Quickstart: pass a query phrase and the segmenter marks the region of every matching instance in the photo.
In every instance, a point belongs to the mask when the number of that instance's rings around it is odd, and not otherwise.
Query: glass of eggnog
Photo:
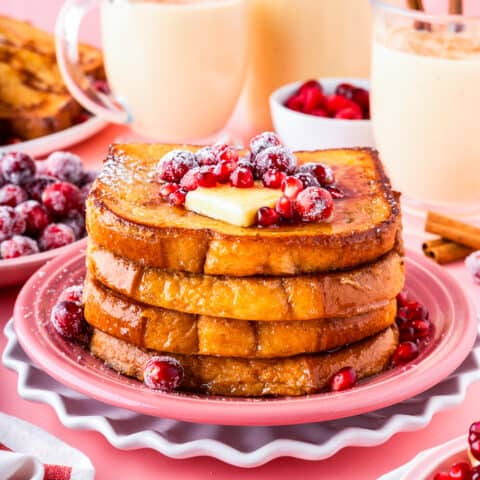
[[[246,0],[66,0],[57,18],[56,31],[57,60],[67,87],[78,102],[95,115],[116,123],[131,123],[134,130],[148,137],[165,142],[198,141],[212,136],[224,127],[233,111],[243,86],[247,68],[247,15]],[[103,53],[107,78],[112,96],[96,91],[82,74],[78,66],[78,33],[82,17],[95,6],[100,8]]]
[[[376,145],[391,177],[394,187],[403,192],[407,206],[420,209],[435,209],[458,214],[471,214],[480,212],[480,19],[459,14],[434,15],[380,0],[372,0],[374,14],[371,99],[372,118]]]

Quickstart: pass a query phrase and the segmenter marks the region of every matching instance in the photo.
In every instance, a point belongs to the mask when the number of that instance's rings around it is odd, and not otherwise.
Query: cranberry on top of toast
[[[272,132],[264,132],[251,139],[248,152],[244,157],[240,158],[237,150],[225,144],[220,143],[202,148],[195,153],[185,150],[176,149],[169,152],[159,160],[156,180],[162,183],[158,194],[172,206],[184,205],[189,210],[237,225],[267,227],[288,223],[313,222],[330,222],[334,215],[334,198],[342,198],[343,194],[335,185],[333,170],[328,165],[313,162],[299,165],[295,156],[288,148],[284,147],[276,134]],[[234,193],[230,189],[255,189],[243,194]],[[202,189],[219,188],[211,196]],[[228,209],[235,210],[229,215]],[[277,192],[268,192],[268,188]]]

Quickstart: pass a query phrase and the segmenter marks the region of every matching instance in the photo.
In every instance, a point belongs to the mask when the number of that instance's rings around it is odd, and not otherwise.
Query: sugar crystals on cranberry
[[[252,138],[249,145],[252,155],[255,156],[259,153],[267,148],[281,145],[281,142],[279,138],[275,133],[271,132],[264,132]]]
[[[178,388],[182,383],[184,376],[184,370],[181,364],[175,358],[167,356],[154,356],[148,360],[144,368],[143,377],[145,385],[150,389],[165,392],[170,392]]]
[[[269,169],[273,169],[284,172],[289,176],[295,172],[297,165],[297,160],[293,153],[288,148],[281,146],[273,146],[263,150],[254,158],[254,170],[256,178],[262,178],[263,174]]]
[[[169,152],[163,156],[158,165],[158,175],[161,180],[168,182],[179,183],[183,176],[191,169],[199,165],[195,155],[195,154],[187,150],[180,150],[176,149]]]
[[[6,154],[2,157],[1,168],[3,177],[7,182],[18,185],[22,185],[34,179],[36,171],[36,166],[34,160],[27,154],[19,152],[11,152]]]

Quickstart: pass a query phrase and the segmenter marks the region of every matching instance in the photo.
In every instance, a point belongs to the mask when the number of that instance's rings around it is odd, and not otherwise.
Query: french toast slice
[[[166,352],[182,354],[251,358],[263,358],[286,357],[304,353],[317,353],[353,343],[378,333],[394,323],[396,312],[396,301],[392,300],[384,307],[362,314],[346,318],[291,322],[287,321],[273,322],[247,321],[188,314],[147,306],[117,294],[104,287],[89,276],[85,282],[83,299],[85,319],[93,327],[138,347]]]
[[[169,151],[176,148],[185,148],[195,152],[198,147],[188,146],[148,144],[118,144],[111,146],[101,174],[95,183],[87,202],[87,227],[90,238],[109,251],[139,263],[168,270],[213,275],[241,276],[268,275],[278,276],[308,274],[347,268],[374,261],[394,248],[401,231],[401,221],[398,197],[393,191],[376,152],[369,149],[343,149],[296,153],[299,162],[323,162],[331,165],[335,173],[338,186],[346,194],[344,199],[335,200],[335,217],[332,223],[316,223],[291,225],[274,228],[240,227],[199,215],[179,207],[172,207],[159,198],[159,185],[152,181],[158,161]]]
[[[130,261],[98,246],[89,240],[87,255],[87,268],[90,275],[107,287],[129,298],[148,305],[186,313],[244,320],[275,321],[300,320],[314,320],[331,317],[346,317],[384,306],[402,290],[404,283],[404,260],[397,252],[392,251],[374,263],[346,271],[289,277],[226,277],[167,271]]]
[[[64,83],[56,63],[53,37],[26,23],[0,16],[0,141],[13,137],[28,140],[52,133],[69,127],[75,123],[82,109],[69,93]],[[95,78],[103,78],[103,61],[100,51],[88,46],[80,46],[80,66],[85,73]]]
[[[388,366],[391,357],[398,343],[398,332],[396,326],[392,326],[374,336],[330,353],[298,356],[278,359],[248,359],[225,357],[169,355],[174,357],[183,365],[185,375],[181,390],[200,392],[215,395],[242,396],[296,396],[316,393],[327,387],[332,376],[343,367],[353,367],[360,379],[380,373]],[[152,356],[162,354],[155,351],[142,349],[95,329],[90,344],[90,351],[116,371],[143,381],[143,370],[146,363]]]

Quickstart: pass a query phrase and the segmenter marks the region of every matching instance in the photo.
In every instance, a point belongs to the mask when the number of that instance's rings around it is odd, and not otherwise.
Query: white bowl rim
[[[335,121],[336,123],[345,125],[355,123],[353,124],[366,125],[371,123],[371,119],[341,119],[326,117],[319,117],[305,113],[293,110],[285,106],[283,102],[286,100],[281,98],[288,93],[290,94],[301,86],[306,80],[300,80],[283,85],[272,92],[269,99],[271,105],[276,104],[280,109],[302,118],[309,117],[316,121],[328,123]],[[363,83],[365,88],[370,89],[370,82],[368,78],[354,77],[322,77],[324,78],[316,78],[322,85],[329,84],[351,83],[355,85],[355,83]]]

